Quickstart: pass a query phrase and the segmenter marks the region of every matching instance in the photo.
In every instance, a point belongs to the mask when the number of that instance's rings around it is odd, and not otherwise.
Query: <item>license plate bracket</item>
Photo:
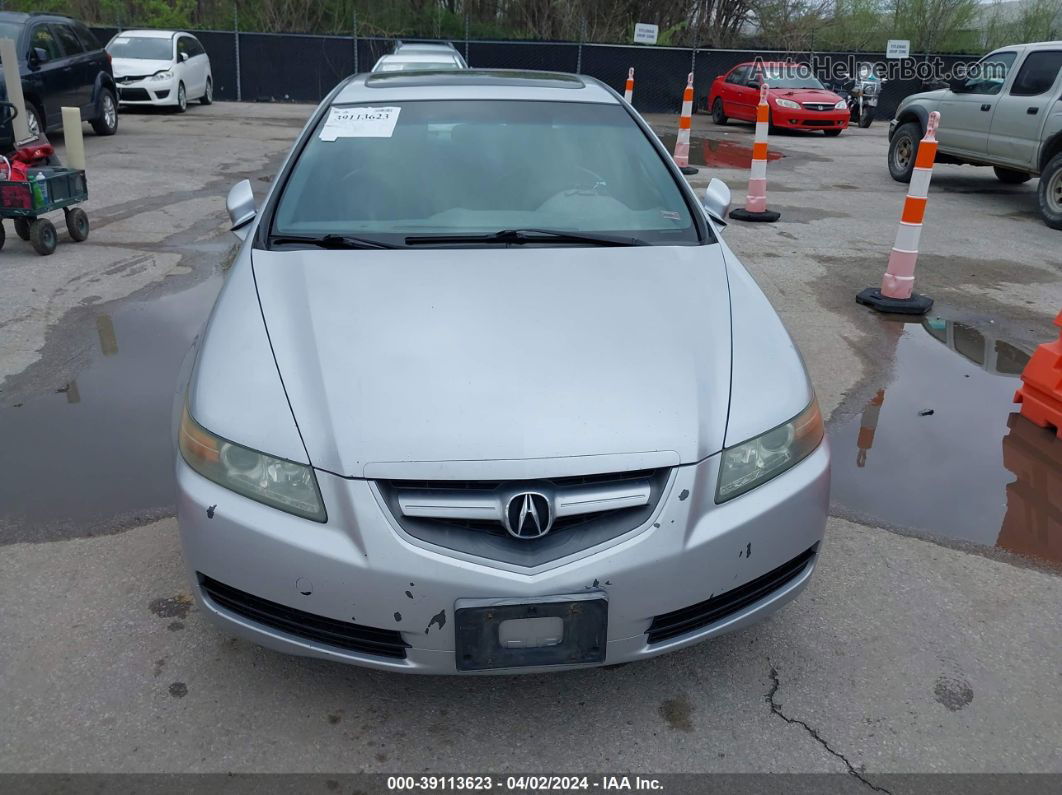
[[[455,630],[456,666],[459,671],[469,671],[536,666],[588,664],[604,662],[606,649],[608,601],[603,591],[589,591],[585,593],[532,598],[498,599],[459,599],[455,604]],[[499,630],[502,623],[507,621],[559,617],[563,622],[563,634],[559,643],[525,648],[504,647],[499,640]]]

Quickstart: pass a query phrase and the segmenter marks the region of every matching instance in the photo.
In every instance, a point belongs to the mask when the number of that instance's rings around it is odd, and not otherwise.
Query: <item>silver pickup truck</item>
[[[951,80],[946,88],[911,95],[902,101],[890,126],[888,164],[891,176],[902,183],[910,180],[919,141],[924,134],[928,114],[935,109],[941,113],[936,162],[992,166],[999,181],[1017,185],[1039,175],[1038,195],[1040,212],[1047,226],[1062,230],[1062,41],[1006,46],[982,58],[965,77]]]

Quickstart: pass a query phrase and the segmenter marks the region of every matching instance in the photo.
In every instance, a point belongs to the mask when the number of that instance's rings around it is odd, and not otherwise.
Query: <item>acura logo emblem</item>
[[[505,516],[505,528],[513,537],[521,539],[534,539],[546,535],[552,526],[553,518],[550,500],[544,495],[537,492],[524,492],[512,496],[506,505]]]

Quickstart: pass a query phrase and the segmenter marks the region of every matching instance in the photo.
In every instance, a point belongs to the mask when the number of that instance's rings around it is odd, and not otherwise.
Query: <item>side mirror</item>
[[[761,85],[759,81],[754,80],[750,80],[746,82],[746,86],[754,89],[759,90]]]
[[[707,212],[716,220],[724,224],[730,209],[732,200],[732,194],[726,183],[717,178],[712,178],[705,191],[703,205]]]
[[[959,78],[952,78],[951,80],[947,81],[946,86],[948,88],[954,93],[964,93],[966,88],[966,80]]]
[[[179,59],[181,62],[185,62],[189,60],[189,53],[185,52],[181,52],[179,55]]]
[[[248,180],[242,180],[233,186],[228,194],[226,202],[227,210],[232,224],[231,229],[236,235],[242,239],[246,237],[247,227],[256,217],[257,211],[251,185]]]
[[[28,58],[29,65],[36,66],[45,63],[49,60],[49,56],[48,51],[42,48],[36,47],[31,49]]]

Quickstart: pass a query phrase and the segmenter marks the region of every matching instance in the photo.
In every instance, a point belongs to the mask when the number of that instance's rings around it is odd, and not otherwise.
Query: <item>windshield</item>
[[[489,234],[505,230],[538,229],[632,237],[655,244],[698,244],[698,232],[678,185],[649,139],[621,106],[562,102],[483,101],[410,101],[374,107],[356,106],[333,107],[309,138],[278,200],[272,231],[274,235],[351,235],[401,246],[407,236]]]
[[[824,85],[805,68],[795,66],[790,68],[767,67],[757,71],[755,75],[756,79],[765,77],[769,87],[774,88],[799,89],[799,88],[824,89]]]
[[[120,58],[151,60],[171,60],[173,56],[173,41],[169,38],[118,36],[105,48],[113,57]]]
[[[457,69],[458,65],[454,61],[438,62],[415,61],[413,62],[389,61],[382,62],[376,71],[383,72],[426,70],[450,70]]]
[[[23,28],[22,23],[0,22],[0,38],[10,39],[17,42]]]

